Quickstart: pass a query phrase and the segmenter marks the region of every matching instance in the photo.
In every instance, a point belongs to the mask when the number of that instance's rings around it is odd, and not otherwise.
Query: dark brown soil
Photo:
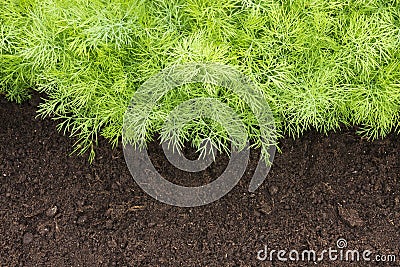
[[[114,150],[101,139],[94,164],[90,165],[86,157],[68,156],[74,141],[55,131],[55,121],[35,119],[38,96],[23,105],[9,103],[0,97],[0,220],[0,266],[314,266],[312,262],[303,261],[287,263],[278,261],[275,253],[273,261],[257,259],[257,253],[266,246],[271,250],[298,250],[313,249],[317,251],[336,247],[337,239],[344,238],[348,243],[347,249],[370,250],[376,255],[396,254],[396,263],[324,261],[319,266],[396,266],[400,260],[400,199],[399,162],[400,141],[395,134],[383,140],[371,142],[364,140],[351,131],[332,133],[326,136],[312,132],[297,140],[285,139],[280,144],[283,154],[277,154],[273,167],[264,184],[252,195],[246,190],[258,160],[257,153],[253,153],[246,175],[230,193],[218,201],[202,207],[192,208],[179,208],[160,203],[144,193],[133,180],[124,161],[121,146]],[[221,156],[215,165],[202,173],[183,175],[166,162],[159,145],[152,143],[149,150],[155,165],[164,175],[185,185],[197,185],[214,179],[226,166],[226,157]],[[178,172],[179,179],[174,178]]]

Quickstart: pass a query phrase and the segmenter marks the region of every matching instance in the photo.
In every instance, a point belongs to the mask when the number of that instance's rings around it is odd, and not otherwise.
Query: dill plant
[[[139,86],[150,77],[166,67],[189,62],[215,62],[233,66],[248,76],[260,87],[276,118],[278,130],[283,134],[296,137],[312,127],[322,132],[338,129],[343,125],[360,125],[360,133],[370,138],[382,137],[399,127],[400,83],[400,2],[395,0],[198,0],[92,0],[3,0],[0,4],[0,90],[8,99],[19,102],[28,98],[31,89],[46,93],[46,99],[37,112],[42,116],[50,116],[59,122],[59,129],[77,140],[75,148],[78,154],[90,150],[90,159],[94,156],[93,148],[100,134],[116,145],[120,141],[123,115],[130,100]],[[167,94],[158,104],[147,130],[147,140],[151,140],[171,110],[180,103],[191,98],[202,97],[218,98],[236,111],[247,127],[248,135],[255,146],[260,145],[260,135],[256,120],[245,102],[232,92],[210,85],[196,84],[181,87]],[[190,140],[197,147],[204,136],[210,137],[223,151],[230,140],[222,126],[207,119],[190,123],[181,131],[184,140]]]

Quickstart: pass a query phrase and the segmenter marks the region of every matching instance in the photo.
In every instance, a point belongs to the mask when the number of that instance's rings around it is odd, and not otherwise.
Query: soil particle
[[[348,224],[353,227],[360,227],[364,225],[364,221],[360,218],[358,211],[352,208],[347,208],[340,206],[338,206],[338,208],[339,216]]]
[[[44,235],[48,234],[50,230],[48,226],[46,225],[48,224],[39,224],[37,228],[37,232],[41,235]]]
[[[49,217],[54,217],[56,214],[58,209],[57,206],[54,206],[52,207],[47,210],[46,211],[46,216]]]
[[[82,225],[86,223],[88,219],[88,216],[86,215],[82,215],[78,217],[77,222],[78,225]]]
[[[277,194],[279,189],[278,187],[273,185],[273,187],[272,185],[269,189],[269,193],[270,191],[271,196],[273,196]]]
[[[33,234],[29,232],[28,232],[24,234],[23,239],[23,244],[28,245],[26,244],[30,244],[33,240]]]

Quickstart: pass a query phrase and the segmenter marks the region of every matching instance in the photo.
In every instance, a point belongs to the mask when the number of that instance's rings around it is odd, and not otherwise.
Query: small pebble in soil
[[[79,216],[79,218],[77,220],[77,224],[81,224],[79,225],[86,223],[88,218],[87,217],[86,215],[81,215],[83,216]]]
[[[48,234],[50,230],[49,229],[47,226],[47,225],[40,224],[39,226],[38,224],[37,231],[40,235],[44,235]]]
[[[128,243],[127,242],[126,240],[120,240],[119,245],[120,243],[119,247],[120,245],[120,248],[125,249],[126,248]]]
[[[259,209],[259,213],[260,212],[265,215],[267,215],[271,213],[273,209],[272,204],[271,206],[268,202],[267,204],[265,204]]]
[[[106,229],[110,229],[109,230],[113,228],[113,221],[109,220],[107,221],[106,221],[105,225]]]
[[[278,190],[279,190],[277,186],[272,185],[269,189],[269,192],[272,197],[274,195],[277,194]]]
[[[46,211],[46,215],[47,217],[51,217],[55,216],[58,210],[57,206],[54,206],[50,208]]]
[[[24,234],[23,239],[23,244],[28,245],[26,244],[30,244],[33,240],[33,234],[29,232],[28,232]]]
[[[350,208],[345,208],[341,206],[339,206],[338,209],[339,216],[348,224],[353,227],[359,227],[364,225],[364,221],[361,219],[357,210]]]
[[[116,248],[118,246],[117,242],[113,239],[109,240],[107,242],[108,247],[111,248]]]
[[[118,190],[119,188],[118,184],[116,183],[112,183],[111,188],[114,190]]]
[[[85,201],[83,200],[79,200],[78,199],[77,204],[79,207],[83,207],[85,205]]]
[[[391,186],[387,184],[385,186],[385,193],[390,193],[392,190]]]

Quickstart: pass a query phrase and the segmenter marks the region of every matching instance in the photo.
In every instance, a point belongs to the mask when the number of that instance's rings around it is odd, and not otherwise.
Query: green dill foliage
[[[116,145],[121,138],[123,115],[134,93],[146,80],[166,67],[189,62],[215,62],[233,66],[248,76],[260,87],[276,118],[277,128],[282,134],[297,137],[312,127],[322,132],[339,129],[340,125],[360,125],[360,133],[370,138],[380,138],[399,128],[400,84],[400,1],[396,0],[136,0],[68,0],[3,0],[0,4],[0,94],[5,94],[9,100],[20,102],[29,97],[29,90],[38,90],[48,95],[38,111],[41,116],[50,116],[59,121],[59,129],[77,140],[76,151],[82,154],[89,149],[91,160],[94,155],[93,148],[100,134]],[[247,135],[257,147],[260,134],[256,119],[243,99],[229,90],[209,85],[195,84],[181,87],[164,96],[158,104],[147,130],[146,140],[151,140],[174,107],[189,99],[203,97],[217,98],[235,110],[246,125]],[[223,127],[211,120],[199,120],[188,124],[180,131],[184,140],[191,140],[196,147],[206,135],[224,148],[230,139]]]

